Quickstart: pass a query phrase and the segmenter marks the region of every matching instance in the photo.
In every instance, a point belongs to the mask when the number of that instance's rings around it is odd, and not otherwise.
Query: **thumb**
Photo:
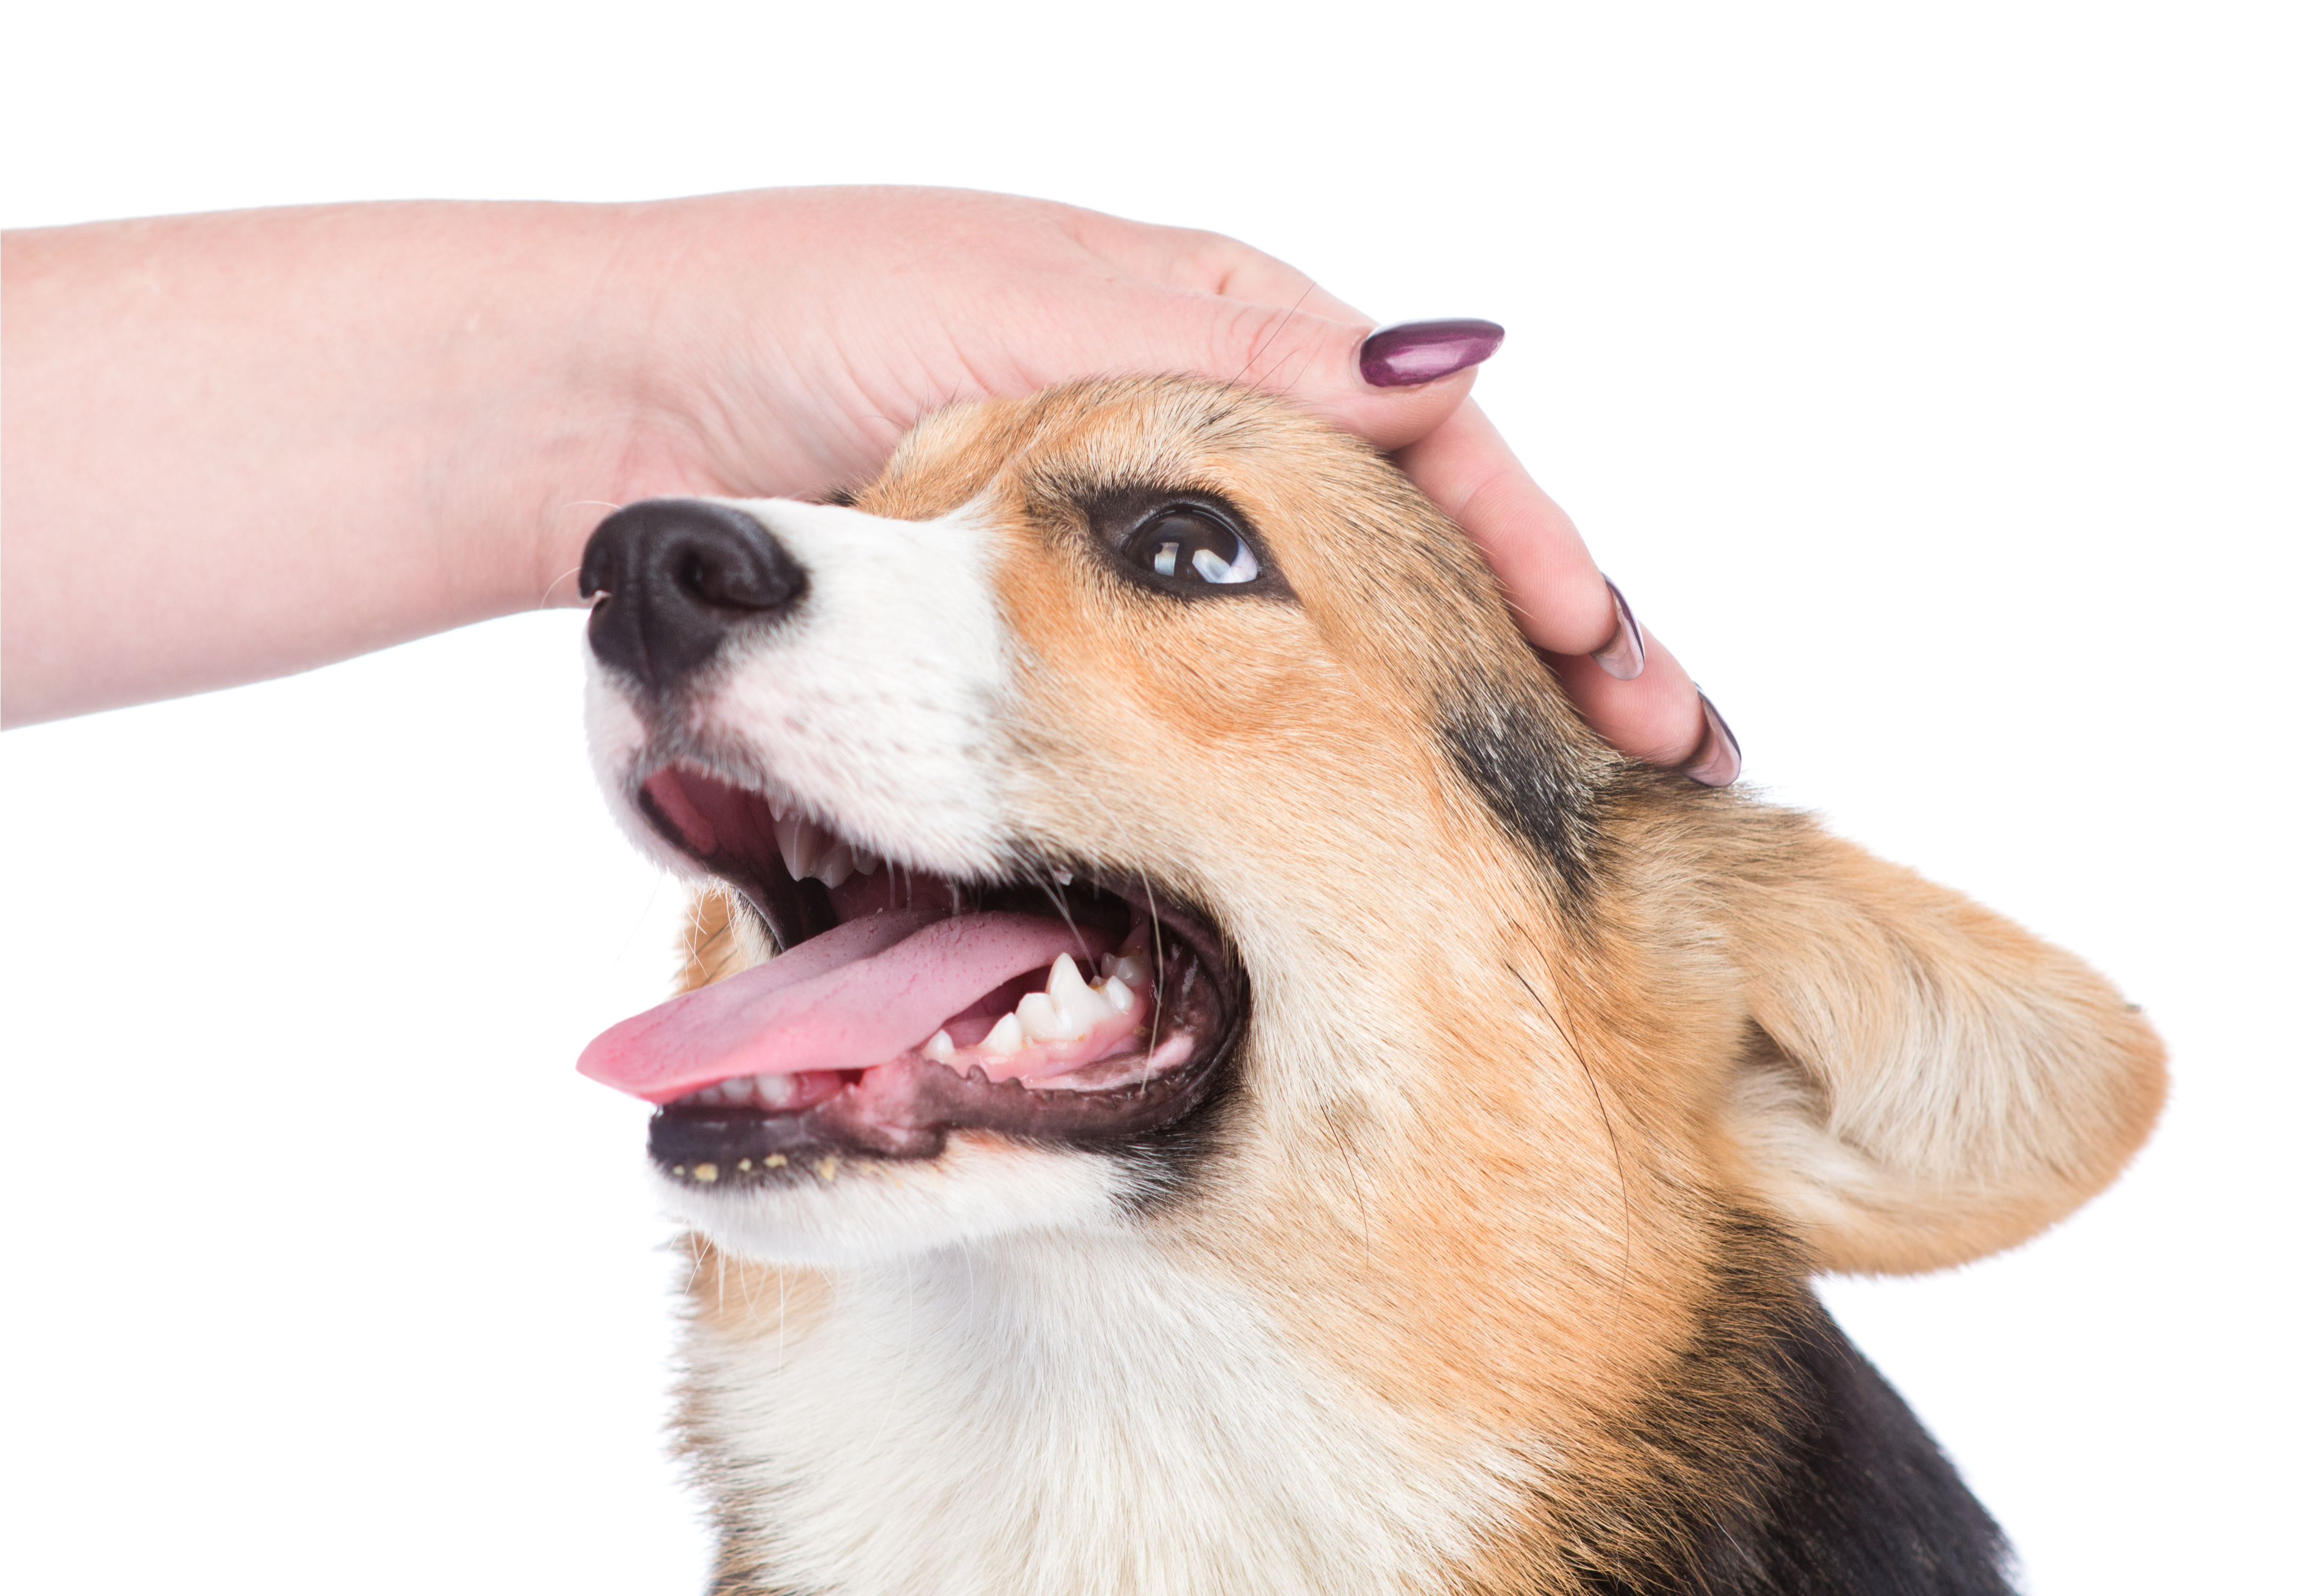
[[[1064,218],[1073,242],[1111,269],[1116,285],[1132,296],[1151,296],[1145,304],[1118,306],[1125,315],[1110,328],[1111,340],[1165,343],[1145,369],[1172,369],[1282,394],[1384,451],[1397,451],[1433,433],[1456,413],[1472,384],[1471,369],[1498,348],[1504,333],[1495,324],[1476,320],[1408,323],[1384,328],[1289,263],[1225,235],[1131,223],[1081,211]]]
[[[1379,329],[1317,291],[1326,308],[1284,307],[1209,294],[1171,294],[1170,312],[1153,331],[1157,355],[1173,369],[1283,395],[1385,451],[1396,451],[1434,432],[1454,415],[1472,387],[1475,368],[1498,349],[1504,329],[1486,320],[1466,319],[1409,323]]]

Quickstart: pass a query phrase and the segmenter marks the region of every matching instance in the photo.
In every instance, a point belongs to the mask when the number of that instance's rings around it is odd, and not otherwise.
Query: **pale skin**
[[[110,223],[7,234],[0,265],[0,373],[6,471],[0,482],[0,721],[11,725],[253,681],[499,615],[580,600],[574,579],[588,534],[617,505],[657,495],[811,497],[870,477],[915,418],[950,401],[1026,394],[1056,381],[1102,373],[1182,372],[1274,388],[1386,450],[1475,538],[1506,585],[1514,612],[1599,732],[1641,759],[1702,770],[1710,729],[1687,674],[1647,632],[1643,673],[1620,681],[1587,657],[1616,640],[1617,610],[1580,537],[1469,399],[1473,369],[1407,388],[1366,385],[1356,355],[1376,324],[1284,263],[1219,234],[1141,224],[1045,202],[946,189],[777,190],[637,205],[370,204]]]

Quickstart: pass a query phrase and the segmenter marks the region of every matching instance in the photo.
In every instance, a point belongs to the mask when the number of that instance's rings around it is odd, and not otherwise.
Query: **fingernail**
[[[1395,388],[1423,384],[1475,366],[1494,354],[1504,340],[1505,330],[1496,323],[1477,319],[1451,319],[1401,324],[1376,330],[1362,344],[1358,357],[1361,378],[1371,387]]]
[[[1698,783],[1714,788],[1729,787],[1737,778],[1742,762],[1740,748],[1724,719],[1714,705],[1696,687],[1696,693],[1705,715],[1705,726],[1703,737],[1685,768],[1685,773]]]
[[[1646,662],[1642,634],[1622,591],[1608,579],[1605,583],[1616,610],[1617,629],[1612,640],[1591,656],[1607,674],[1621,681],[1632,680],[1642,673]]]

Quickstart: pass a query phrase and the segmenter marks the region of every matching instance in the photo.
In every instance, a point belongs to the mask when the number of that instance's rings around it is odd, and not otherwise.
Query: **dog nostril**
[[[589,625],[590,643],[599,658],[654,692],[668,689],[709,660],[736,628],[777,618],[796,606],[806,587],[805,573],[761,522],[738,509],[694,500],[650,500],[618,510],[596,529],[586,548],[580,577],[581,591],[598,595]]]
[[[714,609],[754,613],[787,608],[803,584],[803,575],[763,526],[751,521],[730,531],[688,524],[668,544],[670,574],[677,588],[698,603]]]

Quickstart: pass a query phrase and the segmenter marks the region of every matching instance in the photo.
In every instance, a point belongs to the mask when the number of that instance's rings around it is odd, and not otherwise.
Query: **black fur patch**
[[[2008,1596],[2013,1588],[2004,1571],[2010,1555],[2004,1536],[1902,1400],[1812,1299],[1786,1350],[1811,1421],[1793,1436],[1782,1473],[1753,1537],[1722,1537],[1705,1550],[1706,1591],[1813,1596],[1824,1592],[1870,1592],[1937,1596]]]
[[[1218,1005],[1223,1016],[1209,1060],[1180,1067],[1202,1072],[1202,1077],[1188,1111],[1150,1129],[1087,1145],[1089,1150],[1109,1154],[1135,1170],[1138,1185],[1129,1202],[1134,1211],[1149,1214],[1165,1208],[1193,1190],[1199,1172],[1218,1149],[1228,1117],[1242,1092],[1249,1000],[1248,979],[1238,960],[1207,922],[1192,922],[1181,910],[1166,922],[1163,947],[1175,946],[1200,960],[1200,971],[1182,975],[1186,1001],[1204,1001],[1193,989],[1207,988],[1207,1000]],[[1156,971],[1156,984],[1170,980],[1166,958]]]
[[[1240,1098],[1246,1036],[1238,1035],[1212,1068],[1211,1081],[1191,1112],[1158,1128],[1098,1149],[1123,1161],[1135,1171],[1138,1185],[1128,1204],[1134,1212],[1152,1215],[1192,1192],[1197,1175],[1219,1148],[1228,1116]]]
[[[1483,687],[1446,705],[1439,716],[1439,736],[1454,768],[1483,798],[1509,833],[1533,853],[1567,902],[1586,896],[1592,883],[1594,857],[1598,842],[1596,817],[1599,792],[1585,755],[1577,752],[1535,709]]]
[[[1602,1596],[2013,1596],[2007,1539],[1910,1411],[1801,1284],[1763,1279],[1762,1227],[1742,1221],[1722,1297],[1630,1437],[1640,1454],[1661,1460],[1670,1488],[1664,1500],[1606,1504],[1602,1518],[1622,1525],[1587,1555],[1589,1589]]]

